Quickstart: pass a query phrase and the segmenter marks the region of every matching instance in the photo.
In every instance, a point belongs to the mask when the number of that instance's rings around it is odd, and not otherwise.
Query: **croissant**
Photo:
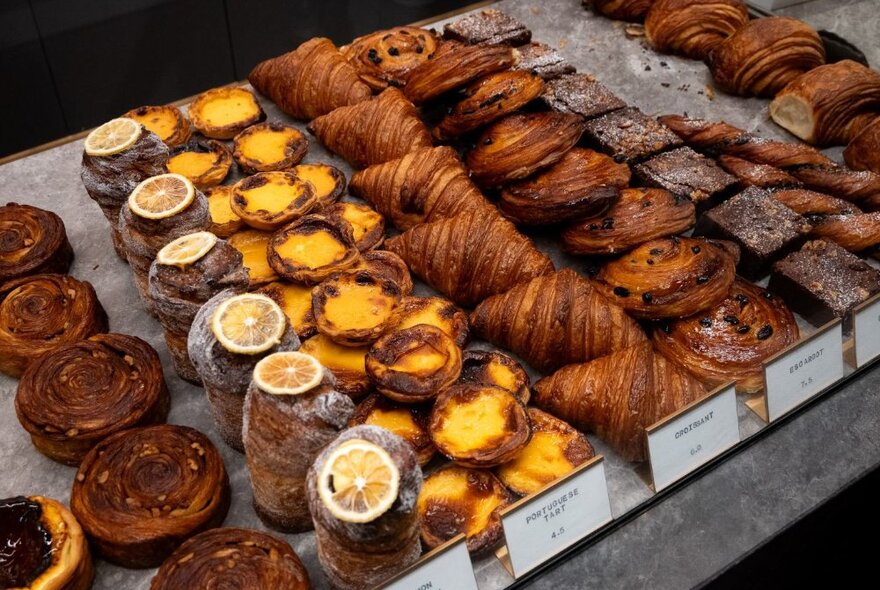
[[[495,211],[494,207],[471,181],[468,172],[452,147],[441,146],[414,151],[402,157],[355,172],[351,178],[349,190],[352,194],[368,201],[383,215],[391,220],[398,229],[405,230],[419,224],[450,217],[466,211]]]
[[[786,188],[797,187],[800,183],[795,177],[781,169],[765,164],[754,163],[744,159],[729,155],[721,155],[717,159],[720,166],[727,172],[738,178],[741,186],[746,187],[754,186],[760,188]]]
[[[501,193],[499,208],[514,222],[527,225],[544,225],[574,220],[603,213],[616,201],[621,189],[629,184],[631,172],[626,164],[616,162],[610,157],[586,148],[572,148],[553,166],[527,179],[508,185]]]
[[[738,256],[737,247],[728,242],[672,237],[646,242],[623,257],[605,264],[594,277],[593,284],[599,292],[634,316],[643,319],[678,318],[692,315],[715,305],[725,297],[734,281]]]
[[[628,21],[640,21],[645,16],[654,0],[583,0],[584,5],[592,5],[595,10],[612,19]]]
[[[875,121],[856,134],[849,143],[843,153],[846,165],[855,170],[866,170],[880,174],[880,121]]]
[[[9,203],[0,207],[0,283],[32,274],[57,273],[66,273],[72,263],[73,251],[68,239],[63,221],[55,213],[27,205]]]
[[[759,287],[742,279],[737,279],[727,295],[719,304],[694,316],[661,324],[653,333],[652,340],[657,351],[698,378],[711,390],[734,380],[740,393],[756,393],[764,388],[763,361],[798,341],[799,331],[795,318],[782,299]]]
[[[822,65],[825,61],[824,45],[816,31],[804,22],[791,17],[773,16],[748,21],[734,33],[719,44],[708,57],[709,66],[715,82],[723,91],[743,96],[757,96],[770,97],[774,95],[800,74]]]
[[[341,107],[312,121],[308,128],[326,148],[342,157],[357,169],[398,158],[412,151],[432,146],[430,133],[420,119],[414,106],[395,88],[388,88],[376,97],[353,106]]]
[[[553,271],[553,264],[549,258],[537,249],[531,241],[517,231],[513,224],[494,213],[483,211],[469,211],[453,217],[420,225],[386,241],[385,248],[399,255],[416,275],[459,305],[470,306],[494,294],[504,292],[516,284]]]
[[[474,12],[468,15],[444,26],[444,39],[451,39],[471,44],[485,43],[490,44],[497,44],[504,43],[515,46],[527,43],[531,40],[531,32],[524,24],[501,11],[496,9],[489,9],[478,12]]]
[[[405,96],[415,104],[420,104],[489,74],[507,69],[516,63],[515,53],[508,45],[492,45],[482,44],[466,46],[460,43],[447,41],[441,44],[433,58],[411,71],[404,89]]]
[[[644,461],[648,458],[646,428],[705,395],[705,391],[698,380],[654,351],[649,342],[643,342],[586,363],[567,366],[535,383],[533,402],[540,408],[580,429],[594,432],[628,461]]]
[[[694,59],[704,60],[719,44],[749,21],[748,9],[745,3],[740,0],[655,0],[651,5],[645,17],[645,35],[650,45],[656,50],[663,53],[678,54]]]
[[[579,221],[567,227],[561,234],[565,250],[573,254],[588,255],[609,255],[627,251],[647,241],[682,233],[693,226],[696,221],[695,206],[691,200],[662,189],[651,188],[621,189],[619,199],[607,212]]]
[[[800,75],[779,91],[770,105],[770,114],[775,122],[808,143],[821,146],[846,144],[869,123],[880,118],[880,73],[852,60],[845,60],[831,64],[822,65]]]
[[[108,330],[107,316],[91,284],[65,275],[45,274],[11,280],[0,285],[0,372],[15,378],[19,377],[30,364],[41,355],[63,346]]]
[[[548,372],[567,364],[587,361],[644,341],[646,337],[639,325],[620,308],[601,295],[587,280],[568,268],[515,286],[507,292],[488,298],[476,307],[470,318],[472,327],[481,338],[512,351],[538,370]]]
[[[357,38],[348,45],[340,49],[341,53],[356,69],[361,79],[375,91],[381,91],[390,86],[401,87],[405,86],[410,72],[421,64],[433,58],[438,46],[438,40],[434,31],[410,26],[403,26],[385,30],[381,30]]]
[[[308,120],[328,113],[339,107],[356,104],[368,99],[372,93],[370,87],[359,78],[357,70],[352,66],[328,38],[312,38],[290,52],[261,62],[250,72],[248,79],[253,87],[276,103],[281,110],[297,119]]]

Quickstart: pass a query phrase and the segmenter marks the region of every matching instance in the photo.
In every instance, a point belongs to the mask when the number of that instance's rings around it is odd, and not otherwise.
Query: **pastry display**
[[[308,472],[307,495],[315,529],[318,559],[332,586],[341,590],[367,590],[416,562],[421,552],[417,500],[422,484],[422,474],[415,451],[406,441],[382,428],[362,425],[346,430],[320,453]]]
[[[281,276],[294,282],[306,284],[315,284],[340,271],[350,268],[358,261],[359,252],[353,236],[353,229],[349,223],[340,223],[338,219],[319,214],[310,214],[302,217],[274,234],[268,244],[268,259],[270,267]]]
[[[378,247],[384,239],[385,235],[384,217],[368,205],[350,202],[339,202],[324,208],[324,213],[331,217],[347,222],[352,226],[354,241],[359,251],[363,253]]]
[[[234,137],[233,144],[233,156],[243,173],[250,174],[288,169],[299,163],[306,155],[309,145],[308,140],[303,133],[294,127],[275,122],[266,122],[250,126]]]
[[[368,271],[349,271],[336,274],[325,280],[315,287],[312,292],[312,308],[316,323],[317,330],[339,344],[356,347],[365,345],[375,341],[393,325],[395,309],[401,298],[400,290],[395,282],[372,274]]]
[[[226,289],[243,292],[248,288],[249,281],[247,271],[242,265],[243,257],[236,249],[209,232],[199,232],[185,235],[171,242],[160,250],[150,268],[148,293],[157,317],[163,328],[165,339],[177,374],[182,378],[195,383],[200,383],[198,374],[188,357],[187,343],[190,328],[199,308],[216,294]]]
[[[158,354],[149,344],[137,337],[113,333],[99,334],[72,344],[64,345],[37,358],[22,375],[15,398],[15,410],[22,427],[28,432],[35,447],[50,459],[70,465],[78,465],[91,448],[112,434],[129,428],[164,423],[169,410],[170,399]]]
[[[257,230],[247,229],[235,233],[229,236],[228,243],[242,254],[244,266],[247,270],[249,279],[249,290],[276,281],[280,277],[270,265],[268,260],[269,244],[272,238],[272,233]]]
[[[201,533],[187,540],[164,561],[151,582],[149,590],[177,590],[181,588],[246,588],[250,590],[274,590],[280,588],[291,590],[307,590],[311,588],[307,570],[289,544],[277,538],[259,531],[239,528],[214,528]]]
[[[769,165],[756,163],[730,155],[722,155],[717,158],[718,164],[727,172],[737,178],[741,186],[746,187],[754,186],[760,188],[793,188],[799,186],[800,182],[792,175],[778,168]]]
[[[596,10],[609,18],[626,21],[640,21],[646,15],[654,0],[583,0],[583,5],[590,5]]]
[[[513,352],[533,367],[544,372],[552,371],[564,365],[590,360],[644,341],[646,337],[639,325],[626,314],[623,309],[605,298],[589,281],[570,269],[564,269],[515,286],[507,292],[488,298],[478,305],[470,317],[472,329],[481,338]]]
[[[261,358],[271,353],[298,349],[300,342],[280,307],[267,296],[259,294],[237,294],[234,290],[226,289],[208,300],[199,310],[192,324],[188,339],[188,351],[190,359],[204,385],[218,432],[225,442],[234,449],[242,451],[242,410],[246,393],[250,384],[254,367]]]
[[[689,58],[702,60],[707,58],[718,45],[749,21],[748,7],[740,0],[655,0],[650,6],[645,16],[645,35],[650,45],[656,50],[664,53],[679,54]]]
[[[390,280],[397,284],[402,297],[409,297],[414,287],[408,267],[401,257],[391,251],[374,249],[362,253],[357,263],[351,270],[357,271],[365,270],[381,278]]]
[[[20,377],[27,367],[41,355],[61,347],[107,331],[108,327],[107,316],[91,284],[65,275],[43,274],[16,279],[0,284],[0,372],[13,377]]]
[[[371,389],[371,384],[365,368],[365,358],[370,346],[353,347],[340,345],[328,337],[319,333],[302,342],[300,351],[317,358],[324,367],[334,374],[336,381],[335,388],[355,400],[361,400]]]
[[[666,189],[675,194],[687,197],[699,206],[704,207],[725,198],[737,183],[736,178],[727,173],[714,161],[685,146],[655,156],[642,163],[635,165],[634,170],[636,175],[644,185]]]
[[[389,86],[404,87],[412,70],[433,58],[438,46],[438,40],[434,31],[410,26],[403,26],[374,32],[357,38],[341,49],[342,54],[356,69],[362,81],[376,91],[381,91]]]
[[[168,172],[179,174],[187,178],[201,191],[218,185],[224,181],[228,174],[233,162],[232,154],[222,141],[195,139],[172,149],[167,165]]]
[[[27,497],[19,496],[0,500],[0,545],[4,550],[0,557],[0,587],[27,590],[87,590],[91,588],[95,573],[92,557],[82,529],[74,516],[66,507],[56,500],[39,496]]]
[[[545,80],[549,80],[576,72],[575,67],[568,62],[558,50],[544,43],[533,42],[517,48],[518,60],[513,69],[531,72]]]
[[[311,337],[317,332],[312,306],[312,287],[280,281],[275,281],[259,288],[256,292],[265,295],[277,303],[287,317],[291,326],[301,340]]]
[[[846,165],[855,170],[865,170],[880,174],[880,121],[875,121],[865,127],[854,136],[847,146],[843,153]]]
[[[225,86],[206,91],[197,96],[188,108],[188,114],[193,127],[205,136],[214,139],[231,139],[246,128],[264,120],[266,116],[254,94],[249,90],[243,87]]]
[[[344,174],[337,168],[331,165],[322,163],[302,163],[290,169],[295,174],[302,180],[311,184],[321,207],[325,207],[334,204],[346,191],[346,179]]]
[[[274,529],[287,532],[303,532],[313,527],[305,492],[305,482],[308,469],[322,448],[332,442],[349,421],[355,406],[350,398],[334,390],[334,379],[315,358],[303,353],[290,351],[274,353],[263,358],[256,364],[244,405],[243,443],[254,496],[254,507],[263,523]]]
[[[698,380],[654,351],[650,343],[644,342],[583,364],[568,365],[535,383],[533,402],[540,408],[581,430],[592,431],[628,461],[645,461],[647,457],[647,440],[645,428],[702,397],[706,393]]]
[[[372,95],[370,87],[359,78],[357,70],[342,55],[330,39],[317,37],[307,41],[292,51],[260,63],[248,74],[248,80],[256,90],[270,99],[285,113],[297,119],[310,120],[330,112],[339,107],[355,104],[368,99]]]
[[[186,143],[190,138],[192,133],[190,124],[178,107],[169,105],[161,106],[144,106],[133,109],[124,114],[123,117],[132,119],[143,125],[146,129],[156,134],[168,147],[175,147]]]
[[[690,199],[663,189],[651,188],[621,189],[618,200],[605,212],[579,221],[566,227],[562,233],[562,239],[566,252],[583,255],[612,255],[627,251],[647,241],[683,233],[696,223],[695,205]]]
[[[512,503],[515,497],[491,471],[448,465],[426,476],[418,501],[418,508],[422,540],[427,549],[432,549],[461,534],[465,534],[468,551],[474,556],[491,551],[502,540],[503,532],[499,511]]]
[[[485,43],[490,44],[504,43],[515,46],[527,43],[531,40],[531,31],[521,22],[501,11],[496,9],[489,9],[470,14],[444,26],[443,33],[444,38],[471,44]]]
[[[206,189],[204,193],[208,201],[211,224],[207,230],[221,238],[228,238],[240,231],[245,223],[240,218],[232,209],[231,201],[233,193],[233,185],[223,185]]]
[[[232,211],[248,225],[256,229],[268,231],[277,229],[302,217],[318,206],[318,198],[311,184],[301,179],[293,172],[280,171],[258,173],[244,178],[233,186],[231,204]]]
[[[587,74],[573,74],[562,76],[557,79],[548,81],[540,100],[556,112],[575,114],[587,119],[597,117],[625,107],[626,103],[614,94],[592,76]]]
[[[438,328],[448,335],[454,341],[457,346],[462,347],[468,340],[469,330],[467,314],[448,300],[441,297],[425,297],[407,296],[402,299],[395,313],[397,321],[394,329],[403,330],[421,324],[430,325]]]
[[[55,213],[27,205],[12,203],[0,207],[0,284],[6,281],[29,275],[51,273],[66,273],[72,262],[74,254],[68,239],[64,223]]]
[[[513,394],[524,404],[528,403],[530,396],[530,379],[528,375],[518,362],[506,354],[497,351],[469,350],[464,352],[462,356],[460,382],[464,383],[487,386],[495,386],[506,390]]]
[[[424,467],[434,456],[436,450],[428,432],[428,422],[430,407],[416,404],[404,404],[393,401],[386,396],[372,393],[358,404],[348,426],[365,425],[377,426],[387,430],[407,441],[416,451],[420,465]]]
[[[84,458],[75,477],[71,493],[71,509],[100,555],[109,561],[130,568],[156,567],[190,536],[222,524],[230,504],[229,481],[221,456],[207,436],[190,427],[175,425],[159,425],[130,429],[113,434],[96,445]]]

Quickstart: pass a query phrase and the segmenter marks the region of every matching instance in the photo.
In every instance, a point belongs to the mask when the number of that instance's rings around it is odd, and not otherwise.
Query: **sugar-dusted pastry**
[[[782,299],[759,287],[742,279],[737,279],[726,297],[716,306],[688,318],[662,323],[653,332],[653,342],[657,351],[701,380],[709,390],[735,380],[738,392],[754,393],[764,389],[763,361],[796,342],[799,337],[799,331],[794,317]]]
[[[312,287],[308,286],[280,281],[275,281],[259,288],[255,291],[267,296],[277,303],[284,312],[297,335],[302,340],[311,337],[317,332],[312,306]]]
[[[499,205],[502,211],[514,222],[526,225],[547,225],[597,215],[605,212],[617,200],[620,190],[629,184],[631,173],[627,164],[618,164],[610,157],[587,148],[571,148],[557,163],[531,177],[507,186],[502,190]]]
[[[207,137],[215,139],[231,139],[246,128],[264,120],[266,116],[253,92],[243,87],[226,86],[212,89],[204,92],[197,96],[188,108],[188,114],[193,127]]]
[[[731,155],[720,155],[717,159],[718,164],[727,172],[737,178],[741,186],[745,187],[754,186],[760,188],[791,188],[799,186],[800,182],[792,175],[777,167],[753,162]]]
[[[320,206],[324,207],[334,204],[346,191],[346,178],[343,172],[330,164],[322,163],[303,163],[291,168],[291,172],[295,173],[300,179],[311,184],[318,198]]]
[[[288,171],[259,172],[244,178],[234,185],[231,200],[232,211],[241,218],[244,223],[256,229],[267,231],[274,230],[300,218],[318,207],[318,198],[311,184],[299,178],[295,173]]]
[[[368,99],[371,95],[370,87],[360,80],[356,69],[349,64],[330,39],[318,37],[305,42],[292,51],[260,63],[249,73],[248,80],[260,93],[268,97],[284,112],[297,119],[308,120],[328,113],[341,106],[352,105]]]
[[[179,174],[189,179],[198,189],[203,190],[216,186],[223,182],[228,174],[233,162],[232,153],[222,141],[207,139],[194,139],[172,149],[167,165],[169,172]]]
[[[396,88],[388,88],[376,97],[352,106],[341,107],[312,121],[308,128],[327,149],[340,156],[355,168],[361,168],[395,159],[420,148],[431,147],[432,143],[430,134],[412,103]]]
[[[335,273],[352,267],[358,260],[359,254],[350,223],[340,223],[338,219],[320,214],[310,214],[299,219],[275,233],[269,242],[268,251],[269,265],[281,276],[294,282],[305,284],[315,284]]]
[[[346,346],[359,347],[375,341],[393,325],[395,320],[394,312],[401,299],[400,289],[396,283],[366,271],[348,271],[335,274],[317,285],[312,292],[312,304],[317,330],[339,344]]]
[[[0,283],[28,275],[48,273],[67,273],[74,255],[66,233],[65,225],[60,217],[52,212],[28,205],[13,203],[0,206]]]
[[[427,297],[407,296],[402,299],[396,311],[396,330],[401,330],[421,324],[425,324],[437,327],[450,336],[460,348],[467,342],[469,331],[467,314],[450,301],[441,297]]]
[[[332,372],[336,379],[336,389],[357,401],[367,395],[371,389],[371,384],[365,368],[365,358],[370,346],[355,347],[345,346],[338,344],[328,337],[319,333],[302,342],[300,351],[315,357],[327,369]]]
[[[343,220],[351,225],[355,242],[359,251],[363,253],[380,246],[385,236],[385,226],[384,217],[368,205],[350,202],[338,202],[323,209],[323,213],[333,218]]]
[[[268,259],[268,249],[273,233],[250,229],[245,229],[236,232],[229,236],[228,243],[240,252],[243,257],[243,265],[248,270],[249,288],[253,289],[279,279],[278,275],[270,265]]]
[[[245,174],[289,169],[300,162],[305,156],[309,147],[308,139],[301,131],[294,127],[277,122],[265,122],[250,126],[234,137],[233,144],[233,158]]]
[[[208,437],[193,428],[177,425],[156,425],[121,431],[103,440],[86,455],[75,477],[71,493],[71,509],[100,555],[113,563],[131,568],[157,567],[186,539],[195,534],[222,524],[230,505],[230,486],[222,457]]]
[[[434,548],[462,533],[466,534],[466,545],[471,554],[479,555],[492,550],[502,540],[503,532],[499,511],[512,503],[516,498],[491,471],[464,467],[456,465],[446,465],[427,476],[419,495],[418,506],[422,540],[428,549]]]
[[[546,81],[576,72],[575,67],[567,61],[560,51],[544,43],[532,42],[517,48],[518,54],[518,60],[513,69],[528,71],[540,77]]]
[[[625,107],[626,103],[598,81],[592,75],[571,73],[549,81],[546,85],[541,99],[548,107],[557,112],[575,114],[587,119],[597,117]]]
[[[852,169],[862,171],[870,171],[880,174],[880,119],[868,125],[854,136],[847,146],[843,153],[846,164]]]
[[[394,253],[386,250],[371,250],[362,253],[358,263],[350,270],[366,270],[379,277],[391,280],[399,287],[402,298],[410,295],[413,289],[413,282],[408,267],[401,257]]]
[[[413,404],[404,404],[393,401],[386,396],[373,393],[358,404],[348,426],[354,426],[363,424],[381,427],[402,438],[412,445],[418,456],[419,465],[425,466],[434,456],[436,450],[428,432],[429,406]]]
[[[174,147],[186,143],[190,138],[192,133],[190,123],[176,106],[170,105],[144,106],[133,109],[124,114],[124,117],[133,119],[158,136],[168,147]]]
[[[462,354],[462,364],[460,382],[481,385],[490,385],[500,387],[512,393],[523,403],[528,403],[530,396],[530,377],[519,363],[508,355],[498,351],[468,350]]]
[[[237,528],[213,528],[188,539],[165,560],[151,581],[150,590],[177,590],[183,588],[246,588],[250,590],[274,590],[280,588],[291,590],[307,590],[311,588],[307,570],[289,544],[275,537],[256,530]]]
[[[607,17],[618,20],[629,21],[639,21],[644,18],[651,5],[654,0],[583,0],[584,5],[590,5],[597,11]]]
[[[4,549],[0,559],[0,587],[24,590],[88,590],[92,585],[95,571],[87,540],[76,518],[66,507],[56,500],[39,496],[26,497],[18,496],[0,500],[0,544]]]
[[[401,26],[385,30],[381,30],[359,37],[340,49],[341,53],[354,67],[361,79],[374,90],[381,91],[389,86],[402,87],[406,85],[410,72],[421,64],[433,58],[438,46],[437,34],[432,30],[409,26]]]
[[[164,423],[169,410],[170,399],[158,354],[148,343],[134,336],[110,333],[95,335],[87,339],[60,347],[37,358],[22,375],[15,398],[15,408],[20,423],[29,434],[36,449],[53,460],[70,465],[78,465],[88,451],[107,436],[132,427]]]
[[[608,211],[576,222],[566,227],[562,234],[565,250],[573,254],[590,255],[611,255],[627,251],[647,241],[681,233],[692,227],[696,220],[695,205],[690,199],[659,188],[629,188],[621,190],[619,198]]]
[[[719,44],[749,21],[748,6],[741,0],[656,0],[651,2],[645,18],[645,34],[649,44],[656,50],[665,53],[678,54],[694,59],[704,60]]]
[[[245,396],[251,380],[254,367],[261,358],[274,352],[299,349],[299,340],[280,307],[267,296],[259,294],[239,294],[228,288],[214,296],[200,308],[191,326],[188,341],[189,356],[204,385],[218,432],[225,442],[236,450],[242,451],[242,410]]]
[[[207,230],[221,238],[228,238],[241,230],[244,224],[240,217],[232,210],[231,202],[233,187],[232,185],[223,185],[206,189],[204,193],[208,201],[211,224]]]
[[[861,214],[862,210],[853,203],[827,194],[798,188],[774,190],[771,194],[772,198],[790,209],[812,221],[828,216]]]
[[[581,118],[575,115],[552,112],[537,112],[512,114],[494,123],[481,134],[474,148],[467,155],[467,164],[478,184],[487,187],[496,187],[524,178],[559,161],[564,155],[579,139],[583,130]]]
[[[648,458],[645,428],[698,399],[706,393],[698,380],[654,351],[648,341],[585,363],[569,365],[538,381],[534,387],[533,403],[547,412],[568,422],[577,429],[593,432],[607,443],[627,461],[643,461]]]
[[[42,274],[11,280],[0,285],[0,372],[18,378],[31,363],[41,355],[63,346],[108,331],[107,316],[91,284],[66,275]]]
[[[386,241],[385,248],[401,256],[416,275],[458,304],[465,306],[472,305],[491,295],[505,291],[516,284],[553,271],[553,263],[508,221],[493,213],[477,211],[461,213],[453,218],[422,224]]]
[[[728,173],[713,160],[685,146],[656,155],[645,161],[634,166],[634,172],[642,185],[663,188],[675,194],[689,198],[700,208],[704,208],[720,201],[730,195],[737,185],[737,179]]]
[[[263,523],[274,529],[286,532],[303,532],[313,527],[305,492],[305,483],[308,470],[322,448],[334,440],[340,431],[345,428],[355,408],[354,402],[347,396],[334,390],[334,377],[312,356],[298,352],[289,351],[270,354],[256,364],[244,405],[243,439],[248,470],[254,495],[254,507]]]
[[[471,44],[483,43],[494,44],[504,43],[515,46],[527,43],[531,40],[531,31],[520,21],[497,9],[487,9],[478,12],[474,12],[444,26],[443,35],[445,39],[451,39]]]
[[[877,204],[880,197],[880,174],[869,170],[853,170],[841,165],[833,163],[826,166],[803,166],[791,170],[792,174],[802,183],[805,188],[834,195],[847,200],[859,203],[864,203],[866,210],[876,210],[880,209]]]
[[[196,383],[200,382],[198,373],[189,358],[187,347],[189,331],[196,314],[202,305],[216,294],[226,289],[243,292],[248,288],[249,282],[242,255],[226,241],[220,240],[208,231],[184,235],[171,242],[160,250],[150,268],[148,293],[159,321],[162,325],[165,339],[176,371],[181,378]]]
[[[646,242],[623,257],[606,263],[592,279],[593,286],[609,300],[622,307],[633,316],[642,319],[678,318],[690,316],[716,305],[725,297],[734,281],[738,256],[737,246],[727,242],[673,236]]]
[[[627,315],[624,310],[607,299],[586,279],[570,269],[564,269],[515,286],[508,291],[484,300],[470,316],[470,322],[475,334],[496,345],[512,351],[533,367],[543,372],[552,371],[566,364],[582,362],[611,353],[645,340],[646,336],[638,324]]]
[[[307,481],[308,500],[315,528],[318,558],[332,586],[341,590],[368,590],[416,562],[421,552],[417,500],[422,484],[422,474],[415,451],[406,441],[382,428],[371,426],[356,426],[345,431],[322,451],[310,469]]]
[[[620,162],[634,163],[659,153],[682,146],[681,139],[660,121],[648,115],[636,107],[629,106],[614,110],[602,116],[584,122],[584,132],[587,138],[600,147],[602,151]]]
[[[771,197],[797,213],[806,217],[812,226],[811,237],[832,241],[852,253],[874,252],[880,242],[880,212],[865,213],[853,203],[825,194],[803,189],[775,190]]]

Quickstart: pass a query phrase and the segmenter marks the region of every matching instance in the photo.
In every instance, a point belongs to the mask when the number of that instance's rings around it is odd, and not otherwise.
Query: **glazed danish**
[[[48,273],[67,273],[73,258],[73,250],[68,240],[64,224],[60,217],[51,212],[27,205],[9,203],[0,208],[0,283],[28,275]]]

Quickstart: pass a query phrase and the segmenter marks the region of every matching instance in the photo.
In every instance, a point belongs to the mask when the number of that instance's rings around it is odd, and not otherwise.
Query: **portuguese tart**
[[[431,325],[440,329],[445,333],[461,348],[468,340],[469,331],[467,314],[453,303],[441,297],[427,297],[407,296],[401,301],[396,315],[398,323],[395,327],[396,330],[403,330],[421,324]]]
[[[239,231],[243,227],[244,223],[241,219],[232,209],[231,202],[233,191],[233,185],[221,185],[204,190],[204,194],[208,200],[209,212],[211,219],[211,224],[208,230],[220,238],[228,238]]]
[[[408,26],[401,26],[386,30],[381,30],[357,38],[348,45],[340,48],[341,53],[356,69],[361,79],[375,91],[381,91],[390,85],[400,87],[405,86],[410,72],[419,65],[432,59],[439,43],[436,34],[431,30]]]
[[[315,284],[335,273],[349,268],[357,262],[359,253],[354,240],[351,226],[347,223],[343,224],[334,219],[324,215],[312,214],[303,217],[275,233],[270,241],[268,257],[270,266],[280,275],[294,282],[306,284]]]
[[[500,387],[512,393],[525,404],[529,402],[530,392],[530,378],[521,365],[509,355],[497,351],[469,350],[464,352],[462,359],[462,368],[459,382],[481,385],[488,385]]]
[[[331,217],[343,220],[351,225],[354,239],[359,251],[363,253],[378,247],[384,239],[385,233],[384,217],[368,205],[349,202],[339,202],[324,209],[324,213]]]
[[[403,260],[398,255],[386,250],[370,250],[363,253],[357,263],[351,270],[366,270],[379,277],[391,280],[397,284],[403,297],[409,296],[413,289],[412,279],[408,268]]]
[[[232,154],[223,142],[215,140],[191,140],[191,141],[172,150],[167,165],[168,171],[179,174],[187,178],[200,190],[209,188],[221,184],[227,176],[232,164]]]
[[[60,217],[52,212],[27,205],[9,203],[0,207],[0,283],[32,274],[53,273],[67,273],[73,258],[73,251],[68,239],[64,224]]]
[[[264,120],[266,116],[253,92],[245,88],[239,87],[219,87],[207,91],[199,95],[188,107],[188,114],[194,128],[207,137],[217,139],[231,139],[246,128]]]
[[[317,332],[312,306],[312,287],[280,281],[276,281],[261,287],[257,292],[268,296],[280,306],[298,337],[303,340],[312,336]]]
[[[280,278],[268,262],[268,247],[273,235],[269,232],[247,229],[232,234],[228,239],[228,243],[240,252],[243,257],[243,266],[248,270],[249,288],[252,289],[272,282]]]
[[[143,106],[129,111],[123,115],[140,123],[148,130],[156,134],[168,147],[175,147],[186,143],[190,138],[192,133],[190,124],[178,107],[170,105],[162,106]]]
[[[411,444],[417,453],[420,465],[424,466],[433,458],[436,450],[428,432],[429,407],[413,404],[403,404],[393,401],[384,395],[372,394],[359,403],[348,425],[353,426],[363,424],[377,426],[385,429],[402,438]]]
[[[309,141],[302,132],[293,127],[276,122],[264,122],[249,127],[234,137],[233,145],[233,157],[245,174],[253,174],[259,172],[286,170],[299,163],[305,156],[309,147]]]
[[[240,180],[233,188],[231,204],[232,210],[249,226],[262,230],[274,230],[305,215],[318,205],[318,199],[311,184],[302,180],[293,172],[276,171],[258,173]]]
[[[336,386],[337,390],[348,395],[356,400],[363,398],[369,391],[371,386],[365,367],[365,358],[370,346],[355,347],[343,346],[335,342],[328,337],[319,333],[303,342],[300,351],[317,358],[324,367],[333,373],[336,378]]]
[[[365,271],[349,271],[339,273],[325,280],[312,290],[312,307],[318,331],[326,335],[339,344],[346,346],[362,346],[374,341],[386,331],[394,322],[394,312],[401,299],[400,289],[396,283]]]
[[[332,165],[321,163],[303,163],[293,167],[291,171],[302,180],[312,184],[321,207],[326,207],[336,202],[346,191],[346,179],[344,173]]]

